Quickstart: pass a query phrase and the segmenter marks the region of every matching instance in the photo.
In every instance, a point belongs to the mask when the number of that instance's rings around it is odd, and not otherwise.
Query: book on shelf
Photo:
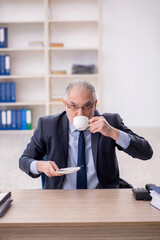
[[[10,75],[11,73],[11,59],[10,55],[0,55],[0,75]]]
[[[0,130],[31,130],[32,128],[32,110],[30,109],[24,109],[18,110],[8,109],[6,110],[0,110]]]
[[[64,43],[50,43],[50,47],[64,47]]]
[[[43,41],[29,41],[28,46],[31,47],[43,47],[44,45]]]
[[[150,191],[150,195],[152,198],[151,202],[150,203],[151,205],[159,210],[160,210],[160,186],[152,186]]]
[[[14,82],[0,82],[0,102],[15,102],[16,100],[16,83]]]
[[[9,207],[13,200],[12,199],[11,192],[3,192],[5,193],[0,193],[0,216],[1,218]]]
[[[63,102],[63,97],[61,96],[52,96],[51,99],[52,102]]]
[[[7,27],[0,27],[0,48],[7,48],[8,46],[8,41],[7,34],[8,36],[7,32],[8,34]]]
[[[53,70],[52,69],[51,74],[56,75],[63,75],[67,74],[67,71],[65,70]]]

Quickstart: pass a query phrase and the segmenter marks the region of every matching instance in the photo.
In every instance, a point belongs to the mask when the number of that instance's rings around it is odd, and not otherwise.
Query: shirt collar
[[[76,131],[77,131],[71,123],[69,121],[69,131],[72,133]]]
[[[69,132],[72,133],[76,132],[76,131],[80,132],[75,128],[74,127],[69,121]],[[87,132],[85,133],[89,133],[88,127],[85,131],[84,129],[84,133]]]

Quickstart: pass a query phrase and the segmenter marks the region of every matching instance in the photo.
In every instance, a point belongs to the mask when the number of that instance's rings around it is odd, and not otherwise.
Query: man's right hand
[[[55,171],[59,171],[59,169],[55,162],[51,161],[38,161],[36,165],[37,169],[38,172],[41,173],[45,173],[45,175],[47,175],[49,177],[57,176],[61,176],[65,174],[58,173]]]

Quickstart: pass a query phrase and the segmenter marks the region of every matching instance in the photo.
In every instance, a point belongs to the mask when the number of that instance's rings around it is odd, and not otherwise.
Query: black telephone
[[[153,198],[150,196],[150,192],[149,192],[152,186],[157,186],[154,184],[147,184],[146,183],[145,188],[132,188],[133,194],[136,200],[142,200],[149,201]]]

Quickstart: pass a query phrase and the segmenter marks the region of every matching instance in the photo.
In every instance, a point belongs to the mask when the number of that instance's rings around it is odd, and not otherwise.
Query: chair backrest
[[[43,173],[42,172],[41,177],[42,189],[44,189],[45,178],[45,174]]]
[[[42,189],[44,189],[45,179],[45,174],[43,173],[42,172],[41,177]],[[46,155],[45,155],[42,160],[45,161],[46,159]]]
[[[134,187],[123,179],[121,177],[119,180],[119,188],[132,188]]]

